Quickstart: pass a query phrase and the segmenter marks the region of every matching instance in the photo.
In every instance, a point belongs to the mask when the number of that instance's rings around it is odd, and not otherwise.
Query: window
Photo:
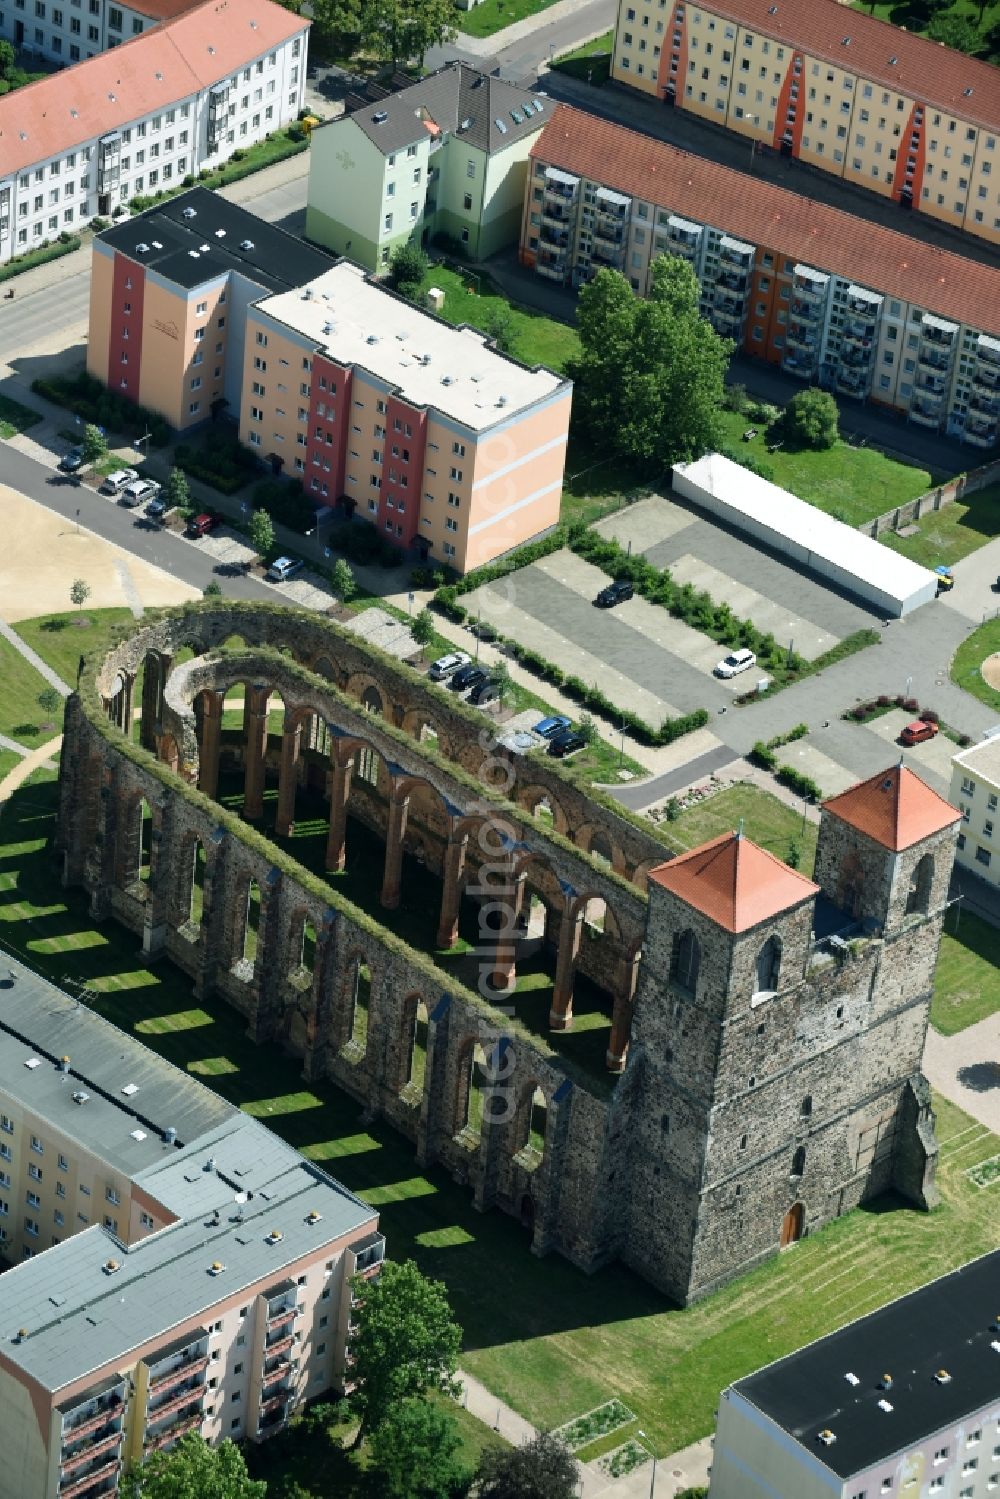
[[[26,1216],[24,1220],[25,1231],[32,1236],[37,1236],[39,1232],[39,1226],[38,1221],[30,1217]]]
[[[976,861],[988,868],[991,863],[991,855],[990,851],[980,846],[977,846],[975,856]]]
[[[113,1205],[120,1205],[121,1200],[120,1195],[114,1188],[110,1186],[106,1188],[106,1200]]]
[[[671,978],[678,987],[692,993],[696,990],[700,961],[700,945],[696,936],[692,930],[687,929],[675,938]]]
[[[41,1182],[42,1178],[42,1173],[41,1169],[32,1163],[29,1163],[28,1168],[28,1174],[31,1179]]]

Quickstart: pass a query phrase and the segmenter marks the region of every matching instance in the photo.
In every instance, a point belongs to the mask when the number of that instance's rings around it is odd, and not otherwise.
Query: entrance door
[[[802,1202],[796,1202],[788,1211],[782,1221],[779,1243],[779,1248],[783,1249],[797,1242],[802,1235],[804,1216],[804,1210]]]
[[[16,48],[22,48],[24,41],[24,23],[19,20],[15,20],[15,35],[14,40]]]

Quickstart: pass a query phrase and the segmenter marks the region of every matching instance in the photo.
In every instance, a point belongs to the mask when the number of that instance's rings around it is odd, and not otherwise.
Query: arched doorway
[[[798,1241],[802,1236],[804,1220],[804,1208],[802,1202],[795,1202],[785,1215],[782,1221],[779,1243],[781,1249],[788,1247]]]
[[[520,1216],[522,1227],[533,1232],[535,1217],[535,1206],[533,1198],[530,1194],[524,1194],[521,1199],[520,1210]]]

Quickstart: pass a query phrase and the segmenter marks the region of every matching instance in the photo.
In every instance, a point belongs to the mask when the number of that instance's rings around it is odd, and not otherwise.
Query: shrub
[[[883,708],[891,706],[891,700],[889,696],[884,694],[880,694],[875,701],[878,707]]]
[[[747,758],[754,764],[761,768],[773,771],[777,764],[777,756],[767,744],[758,740],[754,744]]]
[[[920,707],[917,699],[910,697],[905,697],[901,705],[907,712],[916,713]]]
[[[918,716],[921,721],[936,725],[940,723],[939,715],[933,710],[925,709],[920,712]]]
[[[822,800],[822,790],[813,779],[801,772],[797,768],[787,765],[782,765],[777,768],[775,775],[776,780],[801,796],[817,801]]]

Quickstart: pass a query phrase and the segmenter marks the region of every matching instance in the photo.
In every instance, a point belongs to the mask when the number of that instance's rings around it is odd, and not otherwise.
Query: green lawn
[[[12,751],[0,749],[0,783],[18,765],[21,763],[21,756]]]
[[[659,823],[659,832],[678,852],[687,850],[722,834],[737,829],[742,818],[746,835],[759,845],[783,860],[787,860],[790,849],[796,844],[800,852],[799,870],[809,876],[813,868],[818,831],[817,825],[803,818],[801,811],[789,806],[769,792],[751,783],[742,783],[730,787],[683,811],[675,822],[666,821]]]
[[[0,638],[0,732],[32,750],[61,731],[62,713],[60,708],[53,713],[42,710],[37,701],[38,697],[49,685],[6,639]],[[55,725],[46,729],[45,724]]]
[[[1000,1010],[1000,931],[970,911],[954,905],[948,913],[936,974],[930,1021],[941,1034],[951,1035]]]
[[[963,17],[971,23],[983,40],[982,55],[990,55],[995,62],[1000,52],[1000,43],[994,44],[992,54],[988,50],[989,45],[984,41],[993,28],[1000,24],[1000,4],[997,0],[983,5],[981,16],[979,0],[959,0],[947,7],[940,7],[918,0],[881,0],[873,5],[862,0],[853,0],[852,9],[872,14],[878,19],[906,27],[911,32],[925,34],[931,17],[941,14]]]
[[[29,429],[43,419],[41,413],[28,408],[21,403],[7,396],[0,394],[0,438],[6,439]]]
[[[516,22],[532,16],[547,8],[555,0],[482,0],[482,3],[474,5],[470,10],[457,10],[454,17],[454,24],[461,33],[480,38],[489,36]]]
[[[855,448],[840,440],[829,451],[779,451],[769,454],[765,429],[758,425],[758,437],[744,444],[741,433],[755,425],[743,414],[723,410],[721,415],[726,445],[750,455],[772,469],[775,483],[854,527],[918,496],[948,476],[901,463],[869,447]]]
[[[929,568],[955,563],[1000,534],[1000,484],[993,484],[969,496],[968,500],[956,501],[924,516],[919,523],[918,534],[906,537],[886,532],[879,539],[894,550]]]
[[[132,619],[131,611],[126,608],[84,609],[19,621],[15,627],[23,640],[70,686],[75,686],[79,656],[100,648],[109,638],[116,626]]]
[[[568,75],[596,86],[602,86],[609,79],[615,32],[611,30],[579,47],[556,58],[551,65],[552,69],[564,72]]]
[[[1000,692],[990,686],[983,680],[980,669],[982,661],[1000,650],[1000,618],[994,618],[986,622],[971,633],[959,647],[952,660],[950,674],[955,683],[1000,713]]]
[[[510,353],[529,367],[540,363],[557,372],[563,372],[568,361],[579,353],[579,338],[574,328],[534,310],[513,304],[494,291],[488,277],[476,271],[460,272],[436,265],[430,268],[420,285],[422,294],[434,285],[445,292],[445,300],[441,315],[452,324],[466,323],[485,330],[491,316],[500,310],[510,309],[513,322],[514,341]]]
[[[1000,1191],[974,1189],[965,1171],[1000,1151],[1000,1140],[945,1102],[939,1102],[941,1208],[926,1215],[884,1202],[850,1215],[698,1305],[681,1312],[620,1266],[585,1277],[556,1254],[537,1261],[519,1224],[499,1212],[478,1213],[468,1192],[442,1171],[418,1167],[412,1146],[379,1121],[364,1121],[360,1105],[330,1087],[303,1085],[298,1065],[272,1047],[256,1049],[247,1039],[244,1020],[220,1002],[194,1002],[190,983],[166,962],[145,969],[137,939],[110,922],[96,930],[80,893],[61,889],[45,845],[53,830],[56,790],[51,778],[37,776],[8,802],[0,818],[0,936],[57,981],[67,977],[88,981],[102,1013],[246,1108],[369,1201],[377,1203],[393,1257],[415,1258],[425,1272],[445,1280],[465,1336],[464,1365],[494,1391],[538,1424],[556,1425],[617,1395],[632,1409],[662,1455],[710,1431],[720,1392],[731,1380],[1000,1244]]]

